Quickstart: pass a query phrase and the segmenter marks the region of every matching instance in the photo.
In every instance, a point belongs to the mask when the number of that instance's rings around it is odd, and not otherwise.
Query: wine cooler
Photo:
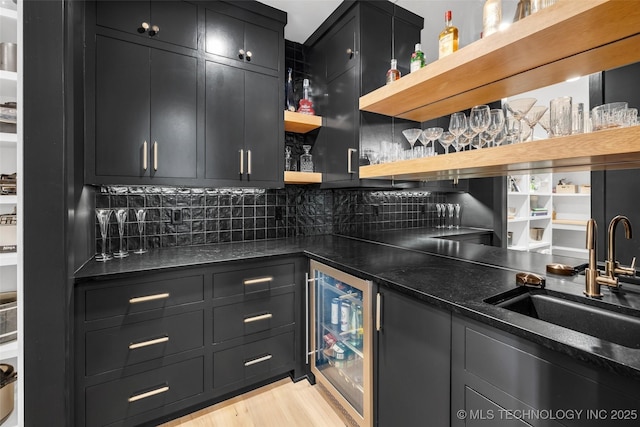
[[[310,291],[308,305],[310,309],[310,353],[311,372],[315,375],[316,382],[322,384],[360,426],[373,426],[373,368],[372,353],[373,343],[372,282],[363,280],[315,261],[310,262],[311,279],[309,285]]]

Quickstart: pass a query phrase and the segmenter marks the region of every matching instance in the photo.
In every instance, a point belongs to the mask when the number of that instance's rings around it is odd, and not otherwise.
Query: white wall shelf
[[[0,253],[0,266],[6,266],[17,265],[17,253],[15,252],[9,252],[7,253]]]
[[[0,205],[13,205],[17,204],[18,200],[16,195],[0,195]]]
[[[17,340],[13,340],[5,343],[0,343],[0,361],[4,361],[11,358],[17,358],[18,350],[18,345]]]

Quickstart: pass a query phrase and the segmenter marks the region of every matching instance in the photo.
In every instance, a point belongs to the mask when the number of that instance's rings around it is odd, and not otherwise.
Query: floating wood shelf
[[[322,183],[322,174],[315,172],[304,172],[284,171],[284,180],[285,184],[311,184]]]
[[[442,180],[446,179],[488,177],[529,172],[534,173],[585,170],[606,170],[640,168],[640,126],[633,127],[606,130],[590,133],[549,139],[504,146],[441,155],[430,157],[360,167],[360,178],[380,178],[410,180]]]
[[[513,24],[507,29],[477,41],[442,59],[436,61],[417,71],[361,97],[360,110],[422,122],[430,119],[443,116],[481,104],[578,77],[640,61],[640,9],[636,1],[604,0],[559,0],[557,3]]]
[[[284,115],[285,131],[297,133],[307,133],[322,126],[322,117],[320,116],[311,115],[288,111],[284,110]]]
[[[587,222],[587,220],[582,220],[562,219],[553,219],[552,222],[553,224],[564,225],[582,226],[586,226]]]

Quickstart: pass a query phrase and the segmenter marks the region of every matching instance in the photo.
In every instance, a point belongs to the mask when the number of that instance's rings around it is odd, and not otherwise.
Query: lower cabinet
[[[381,329],[378,335],[377,368],[377,426],[449,426],[450,378],[451,325],[451,313],[390,290],[380,286],[381,300]]]
[[[462,317],[454,316],[452,332],[451,397],[451,426],[609,426],[637,426],[640,422],[640,390],[637,382],[584,363],[526,340]]]
[[[75,426],[128,426],[164,421],[189,410],[207,406],[248,389],[253,385],[288,375],[301,376],[304,366],[301,318],[304,275],[307,270],[307,260],[302,257],[275,257],[262,260],[224,262],[208,267],[191,268],[158,273],[140,273],[115,279],[85,280],[75,285],[75,361]]]

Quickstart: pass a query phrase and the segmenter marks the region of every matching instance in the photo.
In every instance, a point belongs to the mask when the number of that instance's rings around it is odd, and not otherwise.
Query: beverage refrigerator
[[[308,315],[310,339],[306,340],[310,348],[307,352],[311,369],[317,383],[321,384],[344,409],[359,426],[373,426],[373,331],[372,282],[361,279],[336,269],[312,260],[310,264],[310,278],[308,285]]]

